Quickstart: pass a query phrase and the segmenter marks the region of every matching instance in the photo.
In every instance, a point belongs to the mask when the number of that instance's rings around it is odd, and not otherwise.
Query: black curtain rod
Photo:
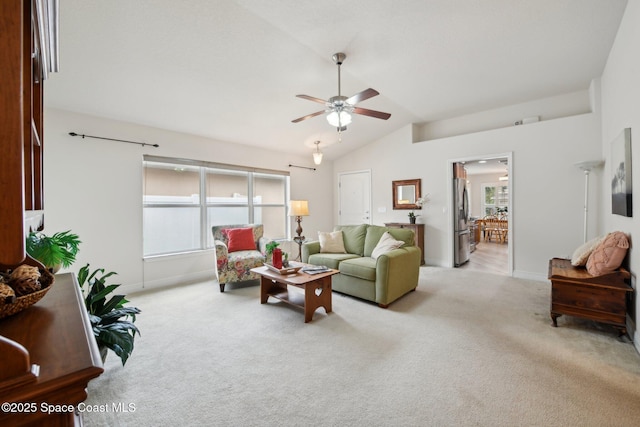
[[[315,171],[316,169],[317,168],[309,167],[301,166],[290,164],[289,163],[289,167],[293,167],[305,169],[311,170]]]
[[[137,144],[143,146],[143,147],[148,145],[156,148],[160,146],[157,144],[153,144],[138,142],[119,139],[110,138],[88,135],[82,134],[78,134],[74,132],[69,132],[69,135],[74,136],[80,136],[84,139],[85,137],[99,139],[112,141],[123,142],[133,144]]]

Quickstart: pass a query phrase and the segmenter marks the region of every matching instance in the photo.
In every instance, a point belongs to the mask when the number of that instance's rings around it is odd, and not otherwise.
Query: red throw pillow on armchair
[[[237,228],[235,229],[228,229],[224,230],[224,231],[228,238],[228,252],[233,252],[245,250],[256,250],[256,245],[254,239],[253,232],[253,228]]]

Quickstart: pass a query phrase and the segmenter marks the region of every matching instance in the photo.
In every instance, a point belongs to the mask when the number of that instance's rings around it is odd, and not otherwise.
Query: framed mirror
[[[393,209],[419,209],[415,202],[421,197],[421,179],[412,179],[410,180],[404,180],[392,181],[393,205]]]

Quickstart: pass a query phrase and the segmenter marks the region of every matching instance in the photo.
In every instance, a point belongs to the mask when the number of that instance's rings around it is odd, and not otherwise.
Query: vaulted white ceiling
[[[54,107],[209,137],[221,140],[310,155],[318,139],[327,157],[332,159],[411,123],[423,123],[587,89],[592,79],[601,75],[626,5],[626,0],[394,0],[61,0],[60,73],[52,75],[46,85],[46,106]],[[337,145],[337,133],[321,115],[294,125],[291,120],[322,109],[322,105],[294,97],[298,93],[326,99],[337,94],[337,68],[331,58],[336,51],[348,54],[342,68],[342,94],[348,96],[370,87],[381,93],[358,106],[393,114],[387,121],[357,115]],[[128,135],[108,135],[125,139]]]

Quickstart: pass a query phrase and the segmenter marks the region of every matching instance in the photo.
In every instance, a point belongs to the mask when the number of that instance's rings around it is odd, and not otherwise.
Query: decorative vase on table
[[[282,251],[280,248],[276,248],[273,250],[272,257],[272,265],[276,268],[281,269],[283,265],[282,255]]]

